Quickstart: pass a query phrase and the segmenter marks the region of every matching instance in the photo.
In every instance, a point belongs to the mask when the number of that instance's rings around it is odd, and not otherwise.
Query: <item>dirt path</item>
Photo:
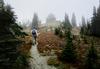
[[[48,61],[49,56],[41,56],[38,51],[37,48],[37,46],[35,44],[33,47],[32,45],[31,51],[30,49],[31,55],[32,59],[31,57],[30,62],[31,69],[57,69],[55,67],[51,66],[50,67],[47,63],[47,59]]]

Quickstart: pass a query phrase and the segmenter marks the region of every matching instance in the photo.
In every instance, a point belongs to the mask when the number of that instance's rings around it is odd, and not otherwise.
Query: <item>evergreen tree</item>
[[[35,12],[32,23],[32,30],[34,28],[38,29],[38,23],[39,21],[38,16]]]
[[[58,28],[55,28],[55,35],[59,35],[60,30],[59,26]]]
[[[51,13],[52,14],[49,14],[46,20],[46,24],[47,23],[55,22],[56,20],[56,19],[55,15]]]
[[[76,21],[76,17],[74,13],[73,12],[72,19],[72,27],[76,27],[77,26]]]
[[[72,40],[72,36],[70,30],[68,30],[66,34],[67,35],[66,38],[66,44],[65,48],[62,53],[61,58],[61,60],[67,62],[71,63],[75,62],[77,57],[75,49],[75,45],[74,47]]]
[[[93,12],[93,16],[91,22],[91,29],[92,35],[96,36],[100,36],[100,4],[98,8],[96,12],[96,8],[94,6]]]
[[[85,66],[83,66],[87,69],[97,69],[97,61],[98,57],[97,52],[94,46],[93,41],[92,42],[90,49],[89,48],[88,52],[86,56]]]
[[[65,14],[65,21],[63,22],[64,24],[64,28],[67,29],[72,27],[70,23],[70,22],[69,18],[67,14]]]
[[[16,33],[14,32],[21,32],[21,27],[17,25],[16,20],[14,13],[11,8],[10,5],[5,6],[3,3],[4,7],[3,5],[2,8],[0,11],[0,69],[16,69],[13,67],[16,62],[17,59],[20,55],[18,51],[17,52],[17,47],[20,45],[21,41],[16,38]],[[17,31],[14,30],[15,28],[16,30]]]
[[[4,36],[4,35],[12,35],[13,36],[13,33],[11,32],[11,30],[10,30],[11,27],[10,26],[15,23],[15,18],[13,17],[13,14],[11,14],[12,12],[10,11],[11,9],[8,9],[8,8],[2,7],[4,9],[0,10],[0,35]],[[9,10],[9,11],[8,11]]]
[[[13,36],[17,37],[15,36],[23,36],[28,35],[24,32],[22,32],[23,28],[16,23],[16,18],[17,18],[14,12],[13,10],[12,12],[12,7],[10,5],[6,5],[8,6],[5,6],[5,11],[9,16],[11,20],[10,19],[9,25],[7,25],[6,29],[8,26],[9,31],[13,34]]]
[[[85,17],[82,16],[82,26],[85,27],[86,27],[86,24]]]
[[[4,1],[2,0],[0,0],[0,10],[3,10],[4,8]]]
[[[81,27],[80,34],[83,35],[86,33],[86,22],[84,17],[82,15],[82,23]]]
[[[62,31],[61,27],[57,27],[59,28],[55,28],[55,33],[54,31],[55,35],[57,35],[61,38],[64,36]]]
[[[86,31],[86,35],[91,35],[91,29],[90,31],[91,27],[91,24],[88,20],[87,22]]]

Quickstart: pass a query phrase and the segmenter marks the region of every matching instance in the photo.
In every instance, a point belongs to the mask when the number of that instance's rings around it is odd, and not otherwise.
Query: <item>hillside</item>
[[[65,43],[64,39],[62,39],[55,35],[51,32],[40,32],[39,36],[38,37],[38,49],[40,53],[46,52],[50,52],[52,50],[58,51],[58,50],[62,49]]]

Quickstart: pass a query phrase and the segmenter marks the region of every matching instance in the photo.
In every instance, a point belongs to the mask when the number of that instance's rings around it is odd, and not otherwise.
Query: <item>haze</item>
[[[81,19],[82,15],[83,16],[87,19],[90,19],[92,15],[93,10],[93,6],[96,6],[96,8],[99,4],[99,0],[5,0],[6,4],[9,4],[13,7],[16,14],[18,18],[18,21],[25,21],[29,20],[32,21],[33,15],[35,12],[38,14],[39,18],[42,22],[45,22],[45,20],[48,15],[48,14],[53,13],[58,20],[63,20],[64,18],[65,11],[69,16],[70,18],[70,20],[73,12],[75,13],[77,18],[77,22],[80,23]]]

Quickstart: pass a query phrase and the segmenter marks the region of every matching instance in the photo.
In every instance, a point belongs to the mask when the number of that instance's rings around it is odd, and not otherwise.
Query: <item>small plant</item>
[[[66,44],[65,48],[62,53],[61,58],[62,61],[71,63],[75,62],[77,57],[74,45],[73,44],[70,30],[68,30],[66,36],[67,34],[66,39]]]
[[[93,41],[92,44],[88,51],[87,56],[86,54],[85,66],[84,65],[85,69],[97,69],[97,61],[98,57],[97,52],[94,46],[94,45]]]
[[[55,28],[55,35],[59,35],[60,29],[59,28]]]
[[[59,37],[62,38],[63,37],[63,33],[60,29],[59,33]]]
[[[14,68],[20,69],[24,68],[24,69],[30,66],[29,65],[29,64],[27,59],[30,58],[31,58],[31,56],[25,55],[21,55],[17,58],[16,63]]]
[[[47,62],[49,64],[47,65],[59,66],[60,63],[57,58],[53,57],[50,57]]]
[[[55,28],[55,35],[58,35],[61,39],[63,37],[63,33],[61,28],[59,27],[57,28]]]
[[[84,34],[83,39],[85,44],[88,44],[88,41],[85,35]]]

